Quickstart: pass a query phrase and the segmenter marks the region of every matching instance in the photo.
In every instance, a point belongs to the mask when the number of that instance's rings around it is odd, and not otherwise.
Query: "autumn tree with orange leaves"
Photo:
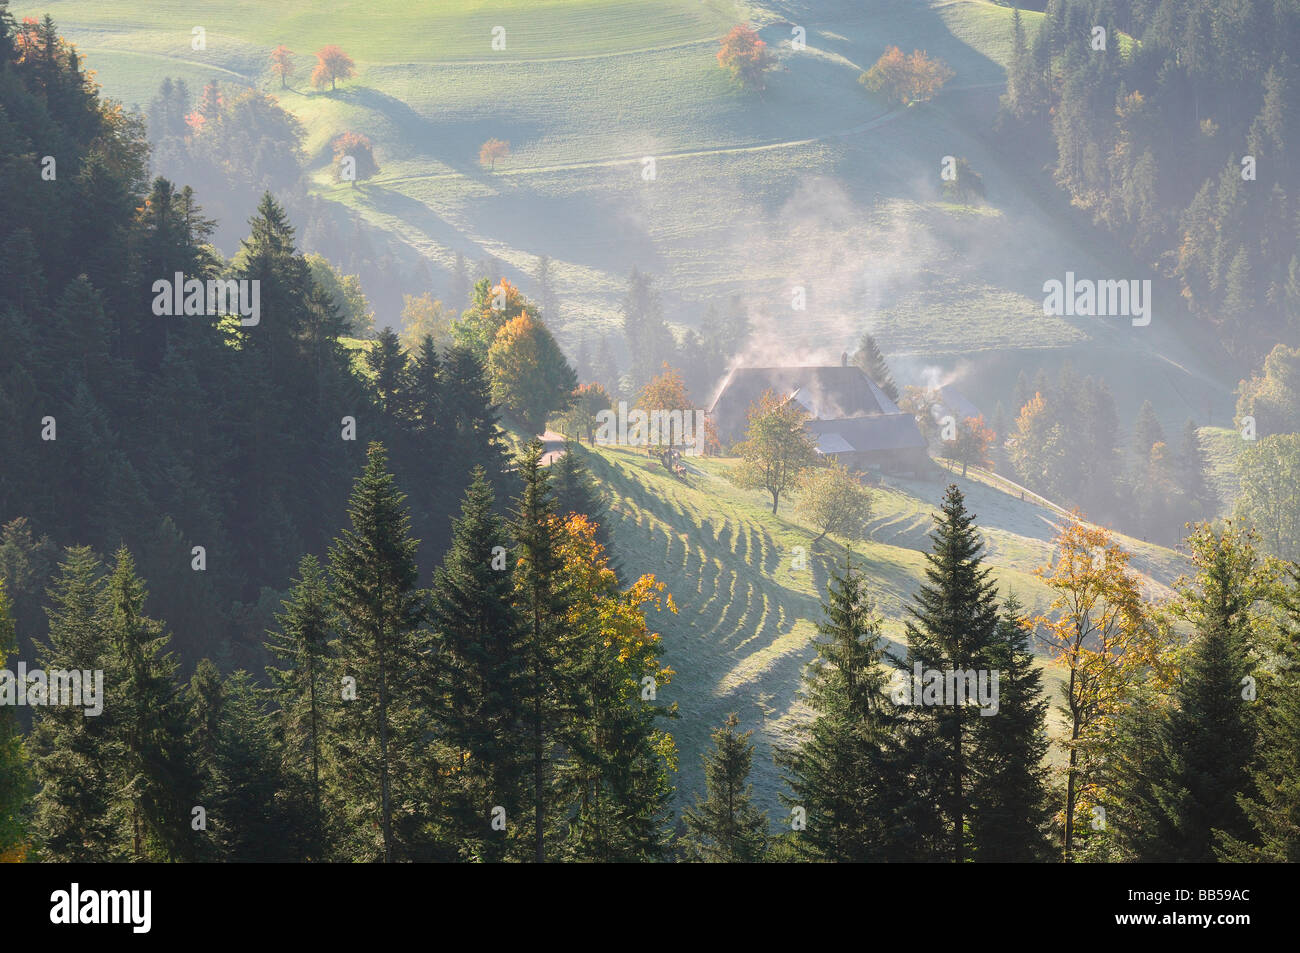
[[[1113,737],[1116,715],[1139,680],[1167,682],[1173,677],[1162,651],[1168,644],[1168,631],[1154,622],[1143,599],[1138,576],[1129,567],[1130,557],[1104,528],[1084,523],[1076,513],[1054,539],[1055,561],[1035,570],[1053,595],[1047,611],[1029,621],[1056,662],[1069,672],[1062,686],[1068,730],[1065,802],[1061,815],[1063,859],[1073,860],[1078,840],[1078,814],[1096,804],[1105,779],[1101,771],[1107,744]],[[1105,813],[1094,813],[1087,820],[1098,827],[1105,826]]]
[[[471,350],[484,362],[500,328],[513,319],[525,313],[540,321],[541,316],[536,304],[525,297],[518,287],[504,277],[497,281],[487,278],[480,279],[474,286],[469,306],[451,326],[457,344]]]
[[[340,181],[348,181],[355,187],[357,181],[364,181],[378,173],[379,167],[374,155],[373,146],[368,137],[355,132],[347,131],[337,136],[332,143],[335,165],[335,180]]]
[[[523,313],[501,326],[488,353],[487,367],[491,385],[492,398],[516,416],[533,432],[540,433],[552,413],[566,409],[577,382],[575,373],[549,331],[541,321],[530,313]]]
[[[995,433],[985,424],[982,415],[975,417],[967,417],[958,424],[954,438],[944,441],[944,457],[961,463],[963,478],[967,475],[968,466],[989,467],[993,464],[988,458],[988,451],[996,437]]]
[[[869,90],[903,106],[916,102],[925,102],[932,98],[955,73],[941,60],[929,58],[924,51],[914,50],[910,56],[905,54],[896,46],[890,46],[871,68],[859,76],[859,82]]]
[[[775,65],[776,59],[768,49],[766,44],[750,26],[742,24],[734,27],[722,40],[717,55],[718,64],[730,72],[732,79],[744,88],[762,91],[765,87],[764,73]]]
[[[521,821],[530,828],[531,857],[539,863],[551,859],[622,861],[659,859],[665,851],[665,810],[670,791],[667,771],[676,765],[671,738],[655,726],[658,717],[673,714],[657,698],[673,673],[659,662],[660,640],[645,618],[649,609],[677,610],[653,576],[642,576],[625,592],[597,539],[595,524],[582,515],[556,516],[548,469],[541,464],[543,444],[533,439],[520,457],[518,472],[522,487],[510,521],[513,600],[522,629],[519,701],[524,744],[525,790],[532,816]]]
[[[510,153],[510,141],[492,138],[484,142],[480,148],[479,160],[481,165],[485,165],[494,170],[496,160],[507,157]]]
[[[322,90],[328,82],[331,91],[335,90],[337,81],[353,78],[356,74],[355,62],[336,45],[329,45],[316,52],[317,61],[311,76],[311,82],[314,88]]]
[[[664,362],[660,374],[650,380],[642,389],[637,399],[637,408],[645,412],[652,420],[660,420],[659,426],[650,426],[646,451],[652,455],[659,451],[661,445],[680,446],[684,444],[685,415],[691,413],[693,406],[680,372]]]
[[[287,79],[294,74],[295,69],[293,61],[295,53],[282,44],[275,46],[270,55],[271,67],[272,72],[280,77],[283,89],[287,89]]]

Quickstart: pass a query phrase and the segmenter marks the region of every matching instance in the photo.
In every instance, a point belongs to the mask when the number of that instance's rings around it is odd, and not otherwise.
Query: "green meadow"
[[[812,645],[830,570],[850,558],[850,548],[832,536],[811,547],[818,531],[798,521],[792,501],[783,502],[776,516],[762,493],[737,488],[726,476],[735,459],[696,458],[686,480],[673,477],[645,453],[624,448],[596,447],[585,454],[609,501],[617,557],[630,577],[650,572],[667,585],[679,611],[651,614],[651,625],[663,636],[664,658],[676,674],[659,699],[679,706],[681,719],[671,727],[681,753],[678,791],[685,797],[702,786],[699,758],[713,732],[733,710],[755,735],[754,790],[775,819],[782,812],[776,795],[782,786],[769,752],[787,741],[807,713],[794,693],[804,667],[815,655]],[[906,609],[924,577],[932,518],[948,482],[958,483],[981,527],[1001,594],[1016,593],[1031,614],[1046,609],[1051,596],[1033,571],[1050,560],[1059,515],[989,486],[936,468],[929,479],[891,480],[874,491],[870,538],[851,545],[851,557],[868,577],[873,601],[894,654],[902,654]],[[1179,554],[1120,535],[1150,597],[1169,596],[1168,585],[1187,567]],[[1045,682],[1054,692],[1060,681],[1058,668],[1044,659]],[[1061,728],[1054,712],[1052,730]]]

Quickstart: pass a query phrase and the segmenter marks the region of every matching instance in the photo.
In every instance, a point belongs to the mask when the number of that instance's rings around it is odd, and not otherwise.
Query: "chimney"
[[[841,359],[841,367],[847,367],[848,363],[848,356],[846,351],[842,352]]]

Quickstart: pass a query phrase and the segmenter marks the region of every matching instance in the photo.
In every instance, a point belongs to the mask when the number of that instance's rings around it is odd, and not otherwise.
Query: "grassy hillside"
[[[1143,277],[1146,273],[1080,231],[1016,170],[1004,168],[984,144],[1010,48],[1010,8],[976,0],[772,0],[743,4],[722,0],[444,0],[415,4],[394,0],[329,5],[293,0],[267,8],[255,3],[53,0],[19,5],[20,14],[50,11],[86,54],[109,95],[144,104],[165,74],[251,83],[272,91],[305,122],[315,191],[351,207],[427,256],[442,295],[457,251],[471,261],[492,255],[530,292],[538,255],[551,256],[561,310],[548,318],[568,347],[613,329],[627,273],[634,265],[659,277],[669,320],[691,325],[709,302],[736,291],[748,295],[759,332],[744,361],[835,359],[868,328],[876,333],[903,381],[952,377],[988,414],[998,399],[1008,403],[1016,373],[1071,360],[1081,372],[1107,375],[1127,423],[1144,397],[1152,399],[1168,430],[1230,410],[1230,387],[1208,350],[1179,325],[1177,296],[1157,286],[1154,319],[1145,329],[1114,319],[1044,317],[1041,283],[1071,270],[1081,277]],[[856,78],[889,44],[925,49],[956,69],[950,88],[932,104],[899,110],[863,91]],[[715,62],[716,38],[740,20],[754,23],[782,60],[762,97],[734,89]],[[374,140],[382,173],[356,189],[330,180],[328,142],[348,128]],[[942,201],[938,171],[943,155],[965,156],[984,177],[988,203],[971,209]],[[314,92],[306,81],[313,49],[336,42],[353,56],[361,74],[336,92]],[[299,51],[300,74],[283,94],[267,70],[266,53],[279,42]],[[490,173],[476,165],[478,145],[490,136],[510,140],[514,154]],[[790,311],[790,288],[807,288],[808,311]],[[206,51],[190,49],[190,28],[206,29]],[[492,27],[506,29],[506,50],[491,50]],[[795,23],[806,30],[807,49],[790,48]],[[656,159],[656,179],[642,179],[643,158]]]
[[[814,653],[811,647],[831,564],[842,564],[847,551],[832,539],[808,549],[817,532],[797,522],[788,503],[774,517],[760,493],[738,489],[725,477],[735,460],[693,460],[697,472],[684,482],[668,475],[653,459],[633,450],[604,447],[590,451],[591,467],[608,492],[618,557],[629,576],[650,571],[667,584],[680,610],[676,616],[662,611],[651,622],[663,634],[666,660],[678,673],[660,698],[680,705],[681,719],[672,727],[681,755],[680,795],[688,800],[703,782],[698,763],[712,732],[731,711],[737,711],[745,727],[755,729],[754,783],[759,799],[776,817],[780,784],[770,753],[807,714],[795,697],[801,672]],[[1031,611],[1047,607],[1047,591],[1032,572],[1050,558],[1056,515],[989,487],[936,469],[932,479],[896,481],[876,492],[871,538],[853,549],[869,578],[872,597],[896,650],[901,651],[905,608],[923,576],[931,517],[948,481],[960,484],[982,527],[1000,590],[1016,592]],[[1154,596],[1168,593],[1164,585],[1184,570],[1181,559],[1170,551],[1122,537]],[[797,547],[804,547],[807,569],[796,569]],[[1048,665],[1049,683],[1056,685],[1055,669]]]

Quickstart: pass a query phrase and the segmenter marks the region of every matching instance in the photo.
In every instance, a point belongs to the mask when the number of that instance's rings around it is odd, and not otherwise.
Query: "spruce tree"
[[[306,554],[299,563],[299,573],[277,618],[277,629],[265,645],[280,667],[271,666],[266,669],[278,705],[278,742],[283,747],[284,765],[295,824],[300,833],[305,858],[319,860],[324,856],[325,826],[322,797],[322,741],[328,724],[330,690],[335,687],[327,682],[330,671],[331,611],[329,583],[317,558]]]
[[[1239,802],[1254,794],[1248,769],[1256,736],[1252,702],[1247,700],[1250,649],[1260,622],[1256,602],[1271,588],[1258,563],[1251,537],[1230,526],[1214,527],[1202,523],[1188,539],[1196,572],[1192,581],[1179,583],[1179,599],[1172,610],[1193,625],[1194,634],[1167,706],[1133,705],[1121,721],[1119,752],[1116,761],[1123,812],[1117,818],[1116,840],[1130,858],[1148,862],[1213,862],[1224,843],[1249,841],[1252,827]]]
[[[205,799],[208,816],[208,832],[221,860],[245,862],[270,862],[296,859],[291,817],[277,795],[281,789],[280,753],[274,740],[271,717],[264,700],[264,690],[257,687],[247,672],[240,670],[224,680],[221,690],[219,730],[215,739],[214,760]]]
[[[25,855],[26,839],[25,809],[28,796],[28,774],[23,742],[19,732],[14,708],[0,700],[0,858],[18,857],[20,851]],[[17,644],[13,615],[4,580],[0,577],[0,671],[7,670],[10,657],[16,652]]]
[[[791,793],[782,797],[796,819],[802,815],[807,827],[792,834],[796,854],[806,859],[830,861],[902,860],[910,854],[910,831],[899,815],[907,779],[898,772],[898,718],[885,692],[887,676],[882,663],[884,655],[878,619],[873,612],[862,575],[847,557],[843,573],[832,570],[816,648],[818,657],[805,671],[803,697],[815,716],[797,746],[776,756]]]
[[[721,728],[712,733],[714,748],[703,755],[706,789],[704,798],[697,795],[694,808],[685,808],[682,815],[687,831],[687,851],[690,859],[706,862],[731,863],[753,863],[761,860],[767,845],[768,817],[752,804],[752,786],[749,782],[754,747],[751,741],[752,731],[738,734],[739,718],[732,712]]]
[[[218,744],[222,726],[223,704],[223,685],[219,671],[210,659],[204,658],[199,661],[185,691],[188,714],[188,728],[187,745],[198,793],[198,803],[208,812],[212,812],[214,779],[217,773]],[[210,833],[198,835],[198,845],[195,850],[195,858],[202,861],[218,859],[219,852]]]
[[[997,713],[976,720],[973,726],[975,760],[971,799],[973,811],[970,821],[972,860],[987,862],[1028,862],[1045,860],[1051,852],[1046,830],[1051,814],[1045,757],[1047,751],[1046,718],[1049,703],[1043,692],[1040,673],[1035,665],[1021,604],[1013,594],[1004,601],[994,639],[988,650],[988,662],[999,675]]]
[[[858,350],[854,356],[854,360],[866,373],[870,379],[896,403],[900,398],[900,394],[883,354],[870,333],[864,333]]]
[[[387,455],[382,443],[370,443],[366,466],[356,482],[347,507],[351,527],[343,530],[329,550],[329,572],[333,585],[333,605],[339,620],[338,657],[341,677],[355,680],[355,699],[345,693],[354,683],[344,683],[332,755],[333,778],[344,815],[341,824],[359,839],[351,846],[364,858],[390,863],[407,857],[413,845],[398,842],[398,826],[409,822],[408,814],[420,799],[420,763],[426,727],[416,693],[424,663],[416,632],[426,613],[424,594],[417,588],[416,541],[410,537],[405,499],[387,468]],[[378,830],[373,838],[365,837],[364,818],[377,818]]]
[[[1161,769],[1157,775],[1156,797],[1175,837],[1143,859],[1212,863],[1224,838],[1240,841],[1250,837],[1251,826],[1238,801],[1254,794],[1248,769],[1256,735],[1251,702],[1244,687],[1253,670],[1249,662],[1254,604],[1262,593],[1252,541],[1230,526],[1217,530],[1203,524],[1188,539],[1197,571],[1194,584],[1181,592],[1196,628],[1189,659],[1175,685],[1173,710],[1161,736]]]
[[[1105,834],[1078,838],[1091,859],[1141,861],[1164,854],[1176,836],[1168,817],[1161,807],[1158,795],[1166,766],[1161,748],[1164,741],[1162,734],[1168,722],[1167,699],[1149,685],[1142,684],[1132,687],[1131,695],[1115,719],[1113,737],[1106,754],[1108,782],[1096,792],[1094,808],[1104,809],[1107,820]]]
[[[114,709],[113,739],[115,796],[109,812],[117,826],[119,856],[137,861],[182,860],[192,856],[195,846],[190,822],[198,791],[185,745],[187,713],[176,679],[178,663],[168,649],[170,638],[162,623],[143,615],[146,592],[144,581],[137,576],[133,556],[124,546],[117,551],[104,590],[103,615],[112,647],[105,677],[107,701]]]
[[[1185,423],[1180,450],[1177,459],[1177,467],[1180,487],[1194,508],[1193,518],[1202,518],[1210,514],[1217,505],[1216,495],[1210,488],[1206,478],[1207,464],[1195,422],[1190,419]]]
[[[463,857],[480,860],[498,860],[528,856],[525,784],[529,740],[522,729],[528,645],[517,613],[511,602],[513,578],[506,528],[494,511],[494,497],[482,467],[476,467],[454,526],[451,547],[435,574],[431,591],[430,618],[435,637],[436,719],[444,741],[456,759],[450,768],[456,778],[449,818]],[[504,818],[492,816],[496,808],[504,809]]]
[[[1134,425],[1132,447],[1137,459],[1145,463],[1149,457],[1152,446],[1159,442],[1165,442],[1165,437],[1163,429],[1152,405],[1149,400],[1144,400]]]
[[[573,708],[572,666],[561,650],[570,637],[563,625],[574,599],[564,583],[558,545],[559,530],[546,469],[541,465],[542,443],[534,439],[527,447],[518,469],[524,487],[516,502],[510,527],[516,545],[517,561],[514,576],[514,602],[524,625],[527,649],[523,715],[528,739],[529,776],[528,795],[534,813],[531,835],[533,860],[540,863],[547,859],[547,836],[557,820],[549,814],[556,801],[554,751],[557,735]]]
[[[608,508],[585,460],[586,452],[578,441],[567,440],[563,454],[550,466],[550,479],[554,495],[556,512],[562,516],[573,513],[585,516],[597,525],[597,540],[608,553],[611,545],[611,536],[608,526]]]
[[[375,341],[366,352],[365,361],[371,375],[381,411],[391,420],[404,419],[407,415],[410,384],[410,369],[408,356],[402,346],[398,334],[391,328],[384,328],[379,333]]]
[[[118,709],[105,702],[102,713],[90,717],[77,707],[43,706],[34,709],[30,750],[37,791],[34,801],[33,833],[44,857],[54,861],[105,862],[114,859],[114,832],[108,813],[117,789],[117,757],[113,749],[112,732]],[[102,566],[89,547],[69,547],[48,592],[48,641],[36,644],[37,663],[45,670],[105,671],[104,692],[109,690],[110,645],[104,618]]]
[[[948,679],[948,672],[989,674],[994,667],[990,652],[996,643],[999,620],[995,586],[990,578],[991,569],[983,565],[984,545],[972,514],[967,511],[961,491],[954,484],[948,487],[932,537],[932,550],[927,555],[926,581],[914,595],[906,625],[908,648],[904,676],[911,680],[917,664],[923,672],[936,671],[956,689],[957,681]],[[944,843],[935,846],[939,856],[960,863],[970,858],[969,830],[976,779],[976,724],[983,716],[968,696],[964,701],[949,697],[934,700],[912,697],[909,711],[910,739],[916,793],[937,809],[942,820]]]
[[[453,346],[447,353],[444,367],[445,385],[443,392],[447,418],[453,430],[448,435],[444,452],[448,467],[447,482],[449,488],[458,499],[470,482],[470,473],[475,466],[482,466],[500,496],[507,487],[503,474],[507,469],[509,456],[498,425],[499,418],[497,407],[491,402],[490,385],[483,364],[471,349]]]
[[[1276,591],[1273,598],[1282,615],[1269,648],[1277,660],[1275,671],[1260,673],[1259,694],[1262,710],[1258,720],[1258,737],[1250,772],[1253,790],[1243,794],[1239,802],[1252,828],[1247,835],[1237,837],[1226,831],[1223,837],[1224,859],[1280,863],[1300,863],[1300,569],[1293,565],[1288,570],[1287,584]]]

